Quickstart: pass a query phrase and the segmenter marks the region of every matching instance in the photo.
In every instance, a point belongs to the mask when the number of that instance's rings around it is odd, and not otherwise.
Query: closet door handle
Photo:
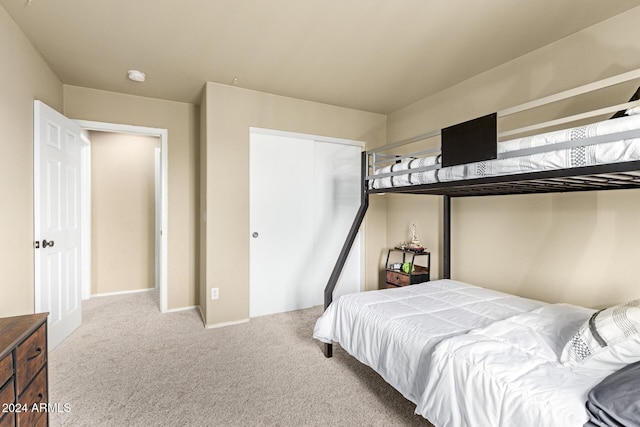
[[[258,232],[253,232],[252,235],[253,238],[258,238],[259,234]]]
[[[54,246],[55,242],[51,240],[52,241],[47,241],[46,239],[42,241],[42,246],[43,248],[52,247]]]

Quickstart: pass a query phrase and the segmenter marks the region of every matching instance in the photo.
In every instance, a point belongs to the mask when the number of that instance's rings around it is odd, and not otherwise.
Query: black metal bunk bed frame
[[[324,291],[324,310],[333,302],[333,293],[352,246],[369,206],[369,195],[383,193],[418,194],[438,195],[443,196],[443,270],[441,275],[444,280],[450,278],[451,266],[451,197],[458,197],[527,194],[626,189],[640,189],[640,160],[552,170],[433,183],[376,189],[370,188],[368,180],[374,177],[369,175],[369,159],[374,152],[418,141],[438,134],[433,132],[370,151],[362,153],[361,176],[361,203],[357,213]],[[505,115],[575,96],[592,90],[596,82],[525,104],[502,112]],[[599,88],[609,86],[640,77],[640,69],[611,78],[602,80]],[[599,110],[594,113],[606,113],[621,108],[637,106],[639,102],[630,102]],[[326,357],[332,357],[332,344],[325,343],[323,351]],[[571,116],[567,121],[573,120],[578,116]]]

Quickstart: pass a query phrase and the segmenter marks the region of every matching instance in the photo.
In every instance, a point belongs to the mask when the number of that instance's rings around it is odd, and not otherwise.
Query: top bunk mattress
[[[553,148],[559,144],[640,129],[640,115],[636,114],[582,126],[525,137],[497,143],[498,159],[441,168],[441,155],[409,159],[375,170],[374,175],[399,172],[398,175],[374,178],[369,181],[369,189],[380,189],[505,175],[561,169],[640,160],[640,138],[622,139],[606,142],[573,146],[569,148]],[[543,146],[545,151],[534,154],[517,155],[517,151],[530,149]],[[432,167],[432,170],[412,171],[423,167]]]
[[[344,295],[332,303],[317,322],[314,331],[314,338],[326,343],[338,342],[343,349],[363,363],[371,367],[406,398],[417,404],[426,384],[432,351],[443,340],[518,314],[527,312],[546,304],[540,302],[478,287],[454,280],[438,280],[400,288],[371,291]]]

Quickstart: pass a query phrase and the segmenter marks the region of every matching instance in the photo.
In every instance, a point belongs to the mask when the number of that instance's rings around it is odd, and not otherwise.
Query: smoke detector
[[[144,82],[146,78],[146,74],[138,70],[129,70],[128,73],[128,78],[133,81],[136,82]]]

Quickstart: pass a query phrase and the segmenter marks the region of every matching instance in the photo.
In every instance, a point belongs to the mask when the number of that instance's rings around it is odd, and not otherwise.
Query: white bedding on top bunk
[[[406,398],[417,404],[423,393],[429,373],[431,354],[435,346],[445,339],[545,305],[541,302],[510,295],[451,280],[438,280],[432,282],[393,289],[357,293],[342,296],[332,303],[317,322],[313,337],[326,343],[338,342],[342,348],[362,362],[371,367]]]
[[[370,180],[370,187],[375,189],[449,181],[549,170],[637,160],[640,160],[640,138],[629,139],[550,151],[542,153],[497,160],[491,160],[443,168],[435,170],[411,173],[409,170],[441,163],[440,156],[412,159],[378,169],[376,174],[407,170],[406,174]],[[517,150],[548,145],[631,130],[640,128],[640,115],[632,115],[567,129],[497,143],[498,153],[505,153]]]
[[[589,390],[612,372],[576,367],[569,368],[562,365],[559,360],[563,347],[583,322],[590,317],[594,310],[563,304],[554,304],[544,306],[528,313],[518,315],[443,341],[432,354],[431,372],[438,375],[429,375],[423,395],[417,405],[416,411],[439,427],[486,426],[582,426],[588,419],[585,404]]]

